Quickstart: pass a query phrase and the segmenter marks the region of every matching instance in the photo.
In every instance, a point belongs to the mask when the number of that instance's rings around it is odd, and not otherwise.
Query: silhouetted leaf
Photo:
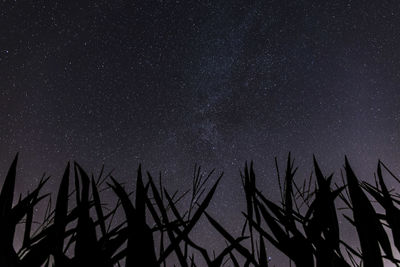
[[[383,262],[378,243],[381,243],[383,249],[388,245],[390,249],[390,244],[385,232],[381,225],[371,204],[360,188],[358,181],[346,157],[345,162],[345,167],[348,184],[349,193],[353,206],[353,212],[354,222],[360,242],[362,252],[363,262],[365,267],[383,267]],[[374,232],[370,230],[374,228]]]

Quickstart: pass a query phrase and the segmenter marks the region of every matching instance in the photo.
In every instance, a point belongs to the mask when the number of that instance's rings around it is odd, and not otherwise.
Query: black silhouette
[[[0,266],[14,267],[65,266],[97,266],[101,267],[122,266],[166,266],[172,257],[178,261],[180,266],[196,266],[198,257],[209,266],[251,266],[266,267],[270,264],[266,247],[267,241],[282,252],[298,267],[344,267],[355,266],[376,267],[383,266],[385,259],[396,265],[400,262],[394,255],[394,249],[400,250],[400,213],[398,196],[388,190],[383,180],[382,167],[398,182],[400,181],[382,162],[378,161],[376,185],[364,182],[360,184],[346,157],[345,162],[345,179],[342,174],[343,185],[332,185],[333,175],[324,176],[314,157],[314,175],[300,187],[294,180],[296,169],[289,153],[283,184],[279,183],[283,199],[280,205],[269,200],[257,187],[253,163],[246,165],[241,175],[247,206],[244,216],[243,230],[240,237],[234,237],[206,211],[212,199],[222,175],[218,177],[212,186],[207,190],[212,171],[206,176],[202,174],[200,167],[195,166],[192,190],[171,195],[163,186],[160,176],[158,186],[149,172],[144,180],[140,165],[137,174],[134,202],[124,188],[110,173],[103,177],[104,167],[97,178],[88,175],[78,163],[68,164],[61,180],[54,209],[49,209],[39,227],[35,227],[33,222],[35,207],[45,201],[51,202],[51,194],[41,194],[41,190],[50,177],[43,177],[35,189],[22,198],[13,206],[13,197],[16,178],[17,154],[7,174],[0,195]],[[190,233],[203,214],[227,242],[226,248],[218,255],[210,256],[207,248],[202,247],[190,238]],[[343,216],[354,226],[360,243],[360,249],[352,247],[341,239],[338,218]],[[105,189],[112,189],[118,200],[116,207],[106,211],[100,192]],[[338,212],[337,202],[344,203],[352,213],[352,218]],[[181,212],[176,204],[187,196],[190,200],[189,208]],[[16,234],[23,237],[22,247],[16,252],[13,244]],[[122,223],[115,223],[114,218],[121,208],[125,217]],[[75,189],[69,190],[71,166],[74,173]],[[16,225],[23,223],[23,233],[16,233]],[[384,215],[377,213],[375,209],[379,204],[385,211]],[[393,247],[388,236],[390,232],[394,241]],[[77,200],[71,208],[73,194]],[[373,205],[372,199],[378,203]]]

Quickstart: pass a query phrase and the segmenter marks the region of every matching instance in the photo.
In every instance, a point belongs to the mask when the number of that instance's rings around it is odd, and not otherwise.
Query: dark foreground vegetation
[[[332,183],[332,175],[325,177],[314,158],[314,174],[300,183],[294,181],[296,171],[289,153],[285,173],[280,173],[276,163],[282,199],[279,204],[270,201],[257,186],[252,164],[246,165],[241,175],[247,209],[243,212],[244,224],[241,236],[233,236],[214,218],[206,211],[212,199],[222,175],[214,177],[213,172],[203,176],[199,167],[194,168],[193,185],[190,191],[170,194],[163,185],[161,178],[154,179],[148,172],[144,177],[140,165],[137,173],[135,194],[126,193],[125,187],[110,174],[103,176],[103,168],[99,176],[88,175],[78,163],[68,164],[62,177],[53,207],[50,194],[41,194],[42,189],[49,178],[43,177],[35,189],[17,201],[13,201],[18,155],[14,159],[6,177],[0,195],[0,267],[73,266],[95,266],[100,267],[123,266],[171,266],[171,258],[180,266],[211,266],[251,266],[268,267],[269,259],[265,244],[269,243],[285,254],[296,267],[341,267],[354,266],[377,267],[384,266],[384,261],[396,265],[400,262],[394,255],[400,250],[400,221],[399,196],[388,190],[382,173],[400,182],[382,162],[378,162],[375,184],[358,181],[346,157],[344,171],[340,184]],[[226,242],[226,247],[218,254],[210,253],[210,248],[202,247],[191,238],[190,233],[203,215]],[[340,220],[346,220],[351,224],[359,241],[354,248],[341,239]],[[112,190],[117,200],[115,207],[106,209],[102,200],[102,191],[107,188]],[[34,218],[38,207],[47,207],[44,218],[37,227]],[[15,236],[21,237],[21,248],[15,249]],[[188,202],[187,208],[183,211],[180,204],[183,200]],[[115,220],[119,211],[123,216],[121,221]],[[346,208],[346,212],[339,210],[338,203]]]

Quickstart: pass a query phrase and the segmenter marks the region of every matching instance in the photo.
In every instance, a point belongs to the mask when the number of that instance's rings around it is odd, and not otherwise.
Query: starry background
[[[312,154],[316,155],[325,173],[335,172],[337,178],[346,153],[361,179],[370,180],[379,158],[399,174],[400,64],[400,8],[397,1],[251,1],[247,0],[145,1],[75,1],[17,1],[2,0],[0,7],[0,175],[4,176],[16,152],[20,151],[17,191],[24,192],[35,185],[44,171],[54,177],[50,183],[50,190],[56,190],[67,160],[76,160],[88,170],[98,173],[103,162],[108,170],[115,168],[114,175],[133,189],[132,178],[139,163],[152,173],[162,172],[166,186],[172,190],[190,188],[193,165],[199,163],[207,170],[225,171],[225,176],[208,211],[233,233],[239,234],[243,219],[240,212],[244,207],[239,171],[247,160],[254,160],[258,183],[268,197],[276,199],[278,194],[274,163],[274,155],[283,164],[290,150],[300,168],[297,180],[308,176],[312,169]],[[225,243],[206,228],[201,227],[193,233],[211,248],[220,249]],[[272,254],[274,262],[280,266],[279,255]]]

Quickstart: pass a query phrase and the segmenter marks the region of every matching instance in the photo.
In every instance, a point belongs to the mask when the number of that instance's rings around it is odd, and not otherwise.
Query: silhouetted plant
[[[104,165],[97,179],[89,174],[77,163],[67,164],[58,191],[53,209],[51,195],[40,193],[50,177],[43,176],[34,190],[14,203],[14,191],[18,158],[17,153],[5,178],[0,194],[0,266],[17,267],[54,266],[58,267],[75,266],[98,266],[102,267],[121,266],[168,266],[172,258],[176,258],[180,266],[196,266],[198,258],[208,266],[221,267],[229,262],[233,266],[247,266],[268,267],[270,263],[265,243],[270,243],[283,253],[298,267],[316,267],[384,266],[384,258],[397,266],[400,261],[394,257],[394,250],[400,251],[400,197],[387,189],[382,172],[383,167],[398,183],[400,181],[382,162],[378,162],[375,185],[364,182],[360,183],[345,157],[343,185],[332,184],[333,175],[324,176],[314,156],[314,174],[300,186],[295,181],[296,169],[289,153],[286,165],[285,175],[281,178],[276,159],[279,187],[281,191],[281,203],[273,203],[257,186],[253,163],[246,163],[241,177],[246,205],[243,228],[240,236],[235,237],[206,211],[217,189],[222,173],[208,190],[208,184],[214,170],[205,175],[197,165],[194,169],[192,188],[182,193],[177,191],[172,194],[163,186],[161,176],[157,184],[149,172],[144,179],[140,165],[137,172],[135,193],[133,198],[111,173],[103,177]],[[219,254],[210,255],[209,248],[201,246],[189,235],[203,215],[228,244]],[[360,244],[360,250],[342,241],[339,221],[342,216],[353,225]],[[112,189],[117,199],[116,207],[107,210],[102,200],[102,190]],[[34,213],[38,206],[47,206],[44,218],[38,226],[34,226]],[[339,200],[352,212],[352,217],[340,212],[336,205]],[[13,245],[16,234],[22,238],[21,248],[16,251]],[[182,200],[188,200],[187,210],[182,210]],[[378,205],[384,209],[384,215],[375,211]],[[23,223],[22,232],[15,232],[19,223]],[[122,221],[114,221],[115,216],[122,217]],[[394,246],[390,243],[388,233],[393,240]],[[71,181],[71,167],[75,176]],[[74,188],[69,189],[72,181]],[[116,215],[122,209],[121,215]]]

